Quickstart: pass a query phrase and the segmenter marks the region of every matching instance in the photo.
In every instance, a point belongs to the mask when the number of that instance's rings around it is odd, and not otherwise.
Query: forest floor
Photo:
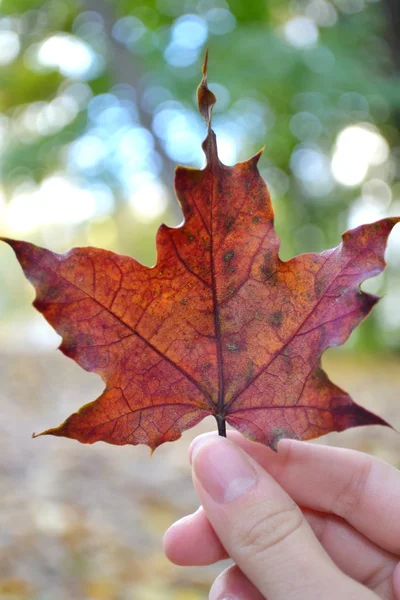
[[[197,568],[181,568],[170,564],[162,552],[162,534],[171,522],[198,508],[188,467],[187,450],[190,440],[199,432],[215,429],[215,422],[211,417],[176,442],[160,447],[151,458],[148,447],[114,447],[102,443],[86,446],[70,440],[51,437],[32,440],[31,433],[56,425],[83,404],[93,399],[101,392],[103,385],[97,376],[85,372],[59,353],[51,352],[36,355],[0,354],[1,406],[0,437],[1,466],[0,471],[0,600],[202,600],[207,598],[210,584],[225,565]],[[379,414],[400,430],[400,357],[376,358],[333,353],[323,362],[331,379],[351,393],[357,402]],[[355,448],[372,454],[400,467],[400,434],[383,427],[364,427],[326,436],[317,442]]]

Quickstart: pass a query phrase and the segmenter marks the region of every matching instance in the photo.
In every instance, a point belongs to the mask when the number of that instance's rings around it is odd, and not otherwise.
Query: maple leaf
[[[153,449],[164,442],[174,440],[209,414],[216,417],[220,434],[224,435],[226,422],[250,438],[274,447],[282,437],[306,439],[360,425],[388,423],[353,402],[349,395],[331,382],[320,367],[320,356],[327,347],[342,344],[376,304],[378,297],[359,291],[360,282],[381,272],[385,268],[384,255],[387,237],[399,218],[389,218],[345,232],[339,247],[319,253],[303,254],[285,262],[278,257],[279,241],[273,226],[273,212],[267,187],[256,167],[261,153],[231,168],[219,162],[215,135],[211,127],[211,111],[216,98],[207,87],[207,58],[198,92],[199,108],[209,128],[203,147],[208,162],[203,170],[177,167],[175,188],[184,216],[184,225],[173,229],[162,224],[157,233],[157,264],[152,268],[145,267],[132,258],[96,248],[77,248],[60,255],[28,243],[4,239],[14,250],[26,276],[37,290],[34,305],[62,337],[61,350],[88,371],[98,372],[107,385],[101,396],[44,434],[70,437],[89,444],[101,440],[115,444],[147,444]]]

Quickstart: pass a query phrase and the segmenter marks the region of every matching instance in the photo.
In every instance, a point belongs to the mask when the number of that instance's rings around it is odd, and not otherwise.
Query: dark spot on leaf
[[[229,261],[235,256],[235,251],[233,250],[229,250],[231,251],[226,252],[223,257],[224,261],[228,262]]]
[[[282,325],[283,317],[282,313],[279,311],[273,312],[269,320],[269,323],[274,326],[279,328]]]
[[[230,232],[234,223],[234,218],[230,216],[225,219],[225,224],[224,224],[226,232]]]
[[[267,264],[262,264],[260,267],[260,269],[262,273],[265,277],[269,277],[272,273],[273,271],[270,266],[266,265]]]
[[[241,349],[240,345],[234,342],[229,342],[227,345],[228,352],[229,351],[235,353],[240,351]]]
[[[264,283],[268,282],[268,286],[269,285],[275,286],[277,283],[277,272],[267,264],[266,265],[265,263],[260,266],[260,270],[262,274],[262,279]]]
[[[282,360],[286,375],[290,375],[293,371],[293,366],[291,358],[289,355],[289,352],[286,351],[289,349],[286,349],[285,353],[282,354]]]
[[[206,371],[212,367],[212,363],[210,362],[206,362],[204,363],[203,363],[202,367],[201,367],[203,371]]]
[[[323,292],[325,285],[324,281],[320,278],[319,278],[315,280],[315,282],[314,286],[316,295],[319,296]]]
[[[260,217],[256,216],[254,217],[253,217],[252,221],[254,224],[258,224],[260,221],[261,220]]]
[[[58,297],[59,291],[58,287],[48,287],[46,291],[46,299],[54,299]]]

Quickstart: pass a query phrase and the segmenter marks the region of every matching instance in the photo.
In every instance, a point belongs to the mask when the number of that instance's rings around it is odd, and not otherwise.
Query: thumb
[[[316,538],[297,505],[268,473],[241,449],[225,438],[212,436],[194,440],[192,448],[193,481],[201,503],[214,529],[228,553],[247,577],[268,600],[332,599],[349,598],[364,600],[376,598],[374,594],[342,573],[330,559]]]

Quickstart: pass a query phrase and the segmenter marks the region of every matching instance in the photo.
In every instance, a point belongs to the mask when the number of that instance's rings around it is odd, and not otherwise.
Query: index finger
[[[229,431],[227,437],[240,446],[274,477],[285,490],[299,505],[319,511],[339,515],[361,533],[381,547],[400,556],[400,472],[394,467],[372,456],[356,451],[285,439],[280,441],[277,453],[260,444],[250,441],[237,432]]]

